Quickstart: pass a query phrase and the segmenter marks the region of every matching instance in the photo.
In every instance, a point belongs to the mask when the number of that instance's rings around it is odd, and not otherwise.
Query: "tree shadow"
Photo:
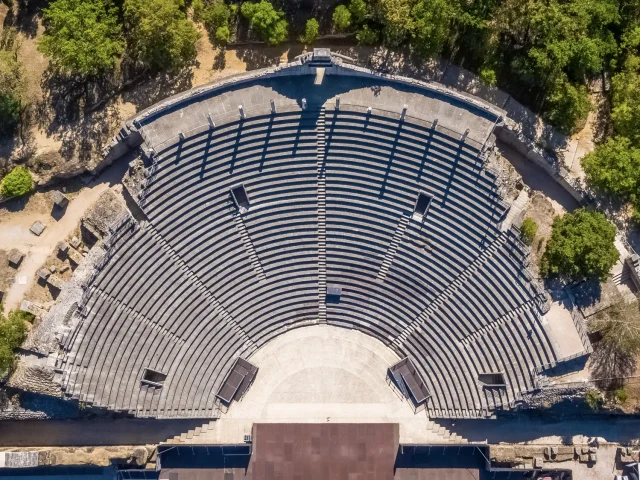
[[[592,376],[596,378],[596,384],[600,389],[607,390],[617,389],[623,386],[625,380],[620,377],[627,377],[633,374],[636,368],[636,358],[628,353],[620,351],[616,346],[604,341],[600,341],[594,345],[593,353],[591,354],[590,365]]]
[[[246,70],[253,70],[276,66],[280,63],[280,59],[287,50],[290,45],[284,44],[273,47],[267,47],[263,45],[247,46],[241,46],[236,49],[236,54],[246,65]]]
[[[122,93],[122,100],[135,105],[138,112],[153,105],[159,101],[192,88],[193,76],[193,71],[189,68],[185,68],[178,72],[165,72],[159,73],[154,76],[144,78],[142,82],[138,83],[135,88],[127,88]]]
[[[226,66],[226,53],[227,49],[224,47],[222,47],[217,50],[212,67],[215,70],[223,71]]]

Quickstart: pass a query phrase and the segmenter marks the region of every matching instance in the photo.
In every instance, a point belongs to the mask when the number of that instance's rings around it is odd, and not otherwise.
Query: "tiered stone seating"
[[[338,110],[326,103],[326,111],[318,106],[280,108],[276,114],[253,106],[252,114],[243,120],[231,119],[178,136],[158,147],[140,203],[148,222],[124,222],[108,240],[108,259],[90,284],[80,309],[87,316],[70,339],[64,365],[67,394],[82,400],[143,416],[177,417],[214,415],[216,409],[215,392],[237,355],[247,356],[282,331],[318,321],[325,285],[342,287],[340,301],[327,303],[327,323],[363,330],[412,358],[432,394],[428,402],[430,416],[484,416],[497,408],[507,408],[535,384],[534,367],[555,360],[553,349],[539,321],[543,297],[526,272],[527,250],[514,233],[498,229],[506,208],[497,192],[495,175],[483,167],[480,144],[423,120],[345,104]],[[478,382],[478,373],[505,371],[506,388],[485,388]],[[162,388],[140,384],[144,367],[168,374]],[[242,183],[249,197],[249,211],[238,211],[229,189]],[[427,216],[420,218],[412,215],[420,190],[433,196]],[[326,216],[318,210],[326,202]]]

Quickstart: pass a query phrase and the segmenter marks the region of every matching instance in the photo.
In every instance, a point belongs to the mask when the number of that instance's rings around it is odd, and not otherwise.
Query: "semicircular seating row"
[[[539,322],[539,292],[524,273],[527,251],[513,232],[502,232],[497,228],[507,209],[496,192],[494,175],[482,168],[479,146],[421,120],[378,112],[371,114],[358,106],[343,105],[340,110],[292,107],[223,124],[169,144],[156,154],[157,165],[144,190],[142,206],[149,222],[122,224],[109,240],[108,259],[89,287],[81,309],[85,316],[69,344],[64,364],[66,394],[94,404],[150,417],[212,416],[216,409],[215,393],[238,354],[246,357],[278,334],[295,327],[317,322],[320,301],[318,285],[324,281],[342,287],[340,302],[327,304],[327,322],[361,330],[413,357],[432,394],[428,406],[430,414],[444,416],[484,416],[492,409],[510,405],[534,383],[533,368],[556,358]],[[324,176],[326,187],[326,251],[318,246],[318,175]],[[508,386],[498,391],[484,388],[477,381],[478,373],[504,371]],[[230,195],[230,187],[243,183],[252,203],[247,213],[239,215]],[[434,196],[424,222],[411,218],[419,190]],[[145,367],[168,375],[161,390],[139,384]],[[325,120],[326,143],[319,147],[317,129],[320,120]],[[326,255],[326,279],[319,277],[319,257]],[[388,268],[382,278],[379,274],[386,259]]]

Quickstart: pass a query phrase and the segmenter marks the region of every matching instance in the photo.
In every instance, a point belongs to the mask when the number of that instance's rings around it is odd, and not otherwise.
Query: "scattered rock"
[[[63,241],[61,241],[57,243],[56,247],[60,255],[64,257],[67,253],[69,249],[69,244]]]
[[[67,272],[65,271],[69,270],[70,266],[68,265],[64,265],[61,267],[60,268],[59,272],[62,273]]]
[[[37,221],[31,226],[30,231],[37,236],[40,236],[45,229],[46,227],[39,221]]]
[[[83,258],[83,256],[76,250],[72,250],[71,248],[68,252],[68,257],[71,263],[78,265],[80,264]]]
[[[49,267],[49,271],[52,273],[56,273],[57,269],[58,268],[54,265],[53,265]]]
[[[75,236],[71,239],[70,244],[74,249],[78,249],[81,243],[81,241]]]
[[[52,272],[48,269],[43,267],[43,268],[38,269],[36,273],[39,282],[40,281],[46,283]]]
[[[17,249],[13,249],[9,252],[8,257],[8,262],[10,266],[14,268],[18,268],[22,261],[25,255],[18,250]]]

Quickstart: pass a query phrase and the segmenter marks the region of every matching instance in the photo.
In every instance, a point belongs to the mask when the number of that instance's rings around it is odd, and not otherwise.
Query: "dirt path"
[[[34,282],[37,271],[54,251],[56,244],[74,231],[84,213],[99,196],[110,187],[120,182],[127,168],[127,163],[123,161],[109,168],[79,192],[69,204],[63,216],[58,220],[49,214],[41,212],[28,212],[18,211],[7,214],[0,221],[0,249],[9,250],[16,248],[26,255],[16,274],[16,279],[7,291],[4,302],[5,310],[8,311],[19,306],[23,298]],[[39,238],[29,231],[30,226],[39,219],[47,228]]]

